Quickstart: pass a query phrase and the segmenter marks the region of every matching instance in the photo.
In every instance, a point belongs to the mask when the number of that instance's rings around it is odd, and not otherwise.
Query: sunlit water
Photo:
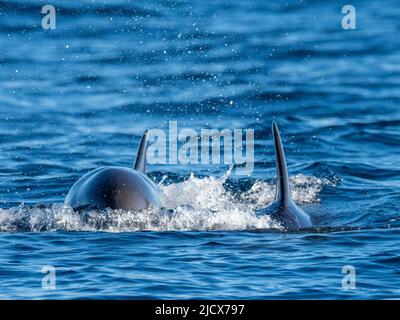
[[[45,1],[0,1],[0,289],[0,298],[311,298],[398,298],[400,286],[399,215],[400,75],[400,4],[396,1],[354,1],[357,9],[357,30],[342,30],[341,25],[341,6],[335,1],[211,1],[180,2],[119,1],[51,1],[57,9],[57,30],[42,30],[40,10]],[[228,165],[150,165],[148,174],[163,190],[168,210],[156,208],[135,212],[105,210],[77,213],[62,203],[72,184],[86,172],[103,165],[132,166],[140,136],[148,128],[168,129],[169,120],[178,121],[178,128],[250,128],[255,130],[255,169],[250,177],[239,176]],[[267,216],[257,216],[254,211],[267,205],[274,197],[275,162],[270,130],[271,120],[279,122],[287,156],[294,199],[311,217],[315,225],[313,229],[289,232]],[[356,289],[346,291],[342,287],[342,267],[347,265],[356,267]],[[56,290],[42,288],[43,265],[56,268]]]

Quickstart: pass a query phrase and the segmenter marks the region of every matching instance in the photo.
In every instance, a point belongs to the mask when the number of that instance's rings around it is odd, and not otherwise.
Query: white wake
[[[196,230],[200,231],[217,230],[247,230],[281,228],[268,216],[256,216],[255,211],[260,208],[265,207],[275,196],[275,184],[257,180],[248,191],[235,195],[228,191],[224,186],[230,172],[220,178],[209,177],[201,178],[196,177],[192,174],[188,179],[182,182],[165,185],[162,181],[160,185],[165,195],[167,209],[151,208],[137,212],[118,210],[87,211],[83,213],[74,212],[70,207],[60,204],[56,204],[45,206],[27,206],[23,204],[17,207],[6,209],[0,209],[0,231],[29,231],[33,232],[46,231],[98,231],[119,232],[142,231],[185,231]],[[311,204],[319,201],[318,196],[324,185],[332,185],[331,181],[303,175],[298,175],[290,177],[293,199],[300,204]]]

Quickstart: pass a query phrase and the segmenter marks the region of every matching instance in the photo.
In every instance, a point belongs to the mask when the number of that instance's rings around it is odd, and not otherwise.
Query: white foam
[[[260,208],[265,207],[275,196],[275,184],[257,180],[249,190],[236,197],[224,188],[224,184],[230,172],[220,178],[211,177],[199,178],[192,175],[183,182],[166,185],[161,181],[160,186],[165,194],[167,209],[151,208],[137,212],[118,210],[88,211],[84,213],[76,213],[69,207],[61,204],[33,207],[22,204],[17,207],[9,209],[0,209],[0,231],[54,231],[58,230],[73,231],[107,231],[111,232],[144,231],[235,230],[246,230],[280,228],[269,216],[256,216],[255,211]],[[324,185],[332,183],[327,180],[301,175],[297,175],[290,178],[293,197],[296,202],[306,204],[319,202],[318,195]]]
[[[319,194],[324,186],[333,185],[337,182],[326,179],[322,179],[311,176],[306,176],[302,174],[289,177],[291,188],[291,194],[295,202],[299,204],[310,204],[319,202],[318,194]],[[275,182],[256,181],[250,190],[242,194],[241,197],[242,201],[251,203],[254,207],[255,210],[262,208],[269,204],[274,199],[276,190],[275,186]]]

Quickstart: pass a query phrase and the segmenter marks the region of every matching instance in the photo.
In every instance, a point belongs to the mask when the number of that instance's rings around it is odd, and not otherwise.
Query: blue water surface
[[[0,298],[37,299],[106,298],[215,298],[334,299],[399,298],[400,282],[400,192],[400,90],[400,3],[396,0],[353,0],[357,21],[356,30],[344,30],[341,25],[343,2],[308,0],[270,1],[217,0],[209,1],[48,1],[20,0],[0,2]],[[179,128],[239,128],[255,130],[255,168],[250,177],[235,175],[234,171],[226,179],[227,165],[206,165],[158,164],[149,166],[150,177],[162,187],[175,210],[172,216],[165,217],[154,211],[135,214],[120,212],[92,212],[83,218],[61,204],[69,188],[83,174],[102,165],[132,166],[140,136],[148,128],[168,129],[169,121],[177,121]],[[274,228],[271,221],[254,216],[254,209],[269,202],[274,194],[275,159],[270,130],[273,119],[279,123],[286,152],[295,200],[311,215],[316,228],[292,232]],[[55,5],[57,11],[56,30],[43,30],[41,8],[47,4]],[[56,272],[56,289],[42,286],[43,266],[53,266]],[[356,269],[355,288],[347,290],[342,267],[350,265]]]

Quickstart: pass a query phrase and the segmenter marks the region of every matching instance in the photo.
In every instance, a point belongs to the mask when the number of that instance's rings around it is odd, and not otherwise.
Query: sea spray
[[[231,169],[220,178],[212,177],[196,177],[193,173],[186,181],[165,185],[165,178],[159,183],[166,197],[166,208],[159,208],[151,207],[145,210],[134,212],[119,210],[89,210],[82,212],[75,212],[70,207],[60,204],[30,206],[22,204],[20,206],[7,209],[0,209],[0,231],[30,231],[34,232],[49,231],[96,231],[119,232],[144,231],[197,231],[220,230],[249,230],[279,228],[281,227],[268,216],[256,216],[255,211],[267,205],[275,196],[274,182],[255,181],[250,189],[235,195],[225,188],[225,183],[229,177]],[[318,196],[324,186],[334,184],[330,180],[301,175],[297,175],[290,178],[293,197],[296,202],[302,204],[312,204],[319,201]]]

